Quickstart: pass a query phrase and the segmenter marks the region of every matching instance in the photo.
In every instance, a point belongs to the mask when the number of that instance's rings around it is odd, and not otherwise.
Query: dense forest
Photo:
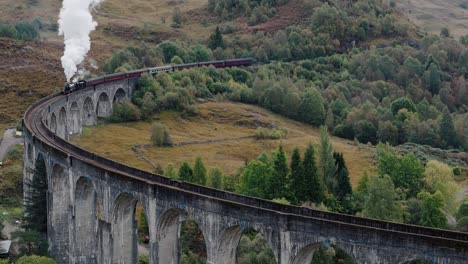
[[[468,72],[468,36],[457,40],[445,31],[439,36],[431,35],[413,39],[409,26],[396,17],[391,8],[386,8],[371,1],[359,1],[350,6],[338,8],[327,3],[315,8],[308,24],[290,27],[273,33],[258,32],[252,35],[223,35],[222,24],[203,43],[192,43],[181,41],[165,41],[156,46],[143,44],[139,47],[130,47],[117,51],[104,65],[105,72],[110,73],[157,65],[243,57],[253,57],[259,62],[258,66],[244,69],[196,69],[156,76],[157,82],[147,81],[142,83],[140,91],[134,98],[134,102],[140,107],[149,88],[154,106],[153,112],[164,109],[190,109],[196,98],[210,98],[221,97],[235,101],[257,104],[288,117],[314,125],[326,125],[334,135],[367,143],[387,142],[392,145],[410,142],[441,148],[468,149],[468,120],[467,111],[468,89],[465,77]],[[225,8],[226,12],[238,13],[240,8]],[[370,43],[378,40],[388,40],[376,45]]]

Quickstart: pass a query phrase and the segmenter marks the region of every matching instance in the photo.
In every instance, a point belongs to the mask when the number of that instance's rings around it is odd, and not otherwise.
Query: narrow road
[[[24,140],[21,138],[16,138],[14,137],[15,129],[9,129],[5,131],[3,139],[1,142],[0,147],[0,161],[3,161],[4,158],[8,152],[14,145],[19,144]]]

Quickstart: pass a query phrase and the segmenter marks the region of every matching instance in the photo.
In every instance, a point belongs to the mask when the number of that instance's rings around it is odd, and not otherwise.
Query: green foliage
[[[270,199],[278,198],[283,198],[289,196],[287,192],[288,184],[288,176],[289,170],[286,155],[281,145],[278,150],[274,153],[272,158],[273,160],[273,173],[268,181],[269,185]]]
[[[461,204],[456,215],[457,221],[457,228],[462,231],[467,233],[468,229],[468,200],[466,197]]]
[[[223,174],[221,170],[217,167],[213,167],[215,168],[210,169],[208,176],[208,185],[213,188],[217,189],[221,189],[223,185]]]
[[[171,26],[174,28],[180,28],[182,25],[183,21],[183,17],[181,11],[179,7],[175,7],[173,11],[172,20],[173,22]]]
[[[337,182],[337,187],[334,193],[334,194],[338,200],[342,201],[345,197],[351,195],[352,193],[352,189],[349,177],[349,173],[342,153],[333,152],[333,156],[335,160],[336,171],[335,174],[335,178]]]
[[[31,230],[32,233],[25,233],[28,235],[35,236],[33,235],[46,234],[47,232],[47,214],[43,213],[47,211],[47,203],[48,205],[47,196],[48,187],[46,167],[45,163],[43,159],[38,159],[35,163],[34,175],[31,182],[26,182],[30,190],[29,192],[29,196],[25,197],[25,227],[27,230]],[[28,240],[28,237],[24,238]]]
[[[46,235],[35,230],[18,230],[11,233],[12,240],[17,240],[19,247],[19,252],[23,255],[35,255],[46,256],[48,252],[48,243],[46,237]],[[38,263],[36,262],[23,262],[26,263]],[[47,263],[49,262],[44,262]]]
[[[274,140],[279,139],[287,138],[288,134],[289,131],[286,129],[280,128],[282,129],[274,129],[276,128],[271,129],[260,127],[258,127],[255,132],[255,137],[257,140],[274,139]]]
[[[127,122],[131,122],[140,120],[141,117],[141,113],[137,106],[133,104],[127,99],[126,99],[122,102],[117,102],[113,104],[113,110],[112,115],[108,118],[109,122],[116,123]]]
[[[169,163],[164,171],[164,175],[172,179],[178,179],[178,174],[175,169],[173,164],[171,163]]]
[[[242,174],[240,178],[239,187],[239,192],[244,195],[255,196],[261,198],[269,199],[273,197],[270,193],[270,179],[274,173],[274,171],[270,160],[267,154],[263,153],[258,159],[253,161],[249,163]]]
[[[313,258],[311,263],[318,264],[336,264],[340,263],[347,264],[353,264],[355,263],[352,257],[348,255],[342,250],[337,247],[333,246],[330,247],[320,246],[318,250],[314,253]]]
[[[320,138],[319,161],[319,174],[322,178],[329,192],[334,193],[337,187],[337,181],[335,177],[336,171],[335,159],[333,157],[333,150],[327,130],[327,128],[321,125],[320,130]]]
[[[217,48],[223,48],[224,46],[224,42],[222,34],[219,28],[219,26],[217,26],[215,31],[209,38],[209,40],[208,47],[212,49],[213,50]]]
[[[184,221],[181,225],[181,231],[180,229],[181,236],[180,238],[182,250],[182,259],[181,263],[188,264],[201,264],[206,263],[206,257],[207,253],[206,248],[206,244],[204,240],[203,234],[198,225],[193,221]]]
[[[312,88],[307,89],[303,96],[302,100],[299,107],[299,115],[304,122],[317,126],[323,125],[325,119],[325,115],[324,100],[320,92],[314,87],[310,87]]]
[[[366,187],[366,195],[364,209],[361,214],[362,216],[384,220],[401,222],[405,214],[405,208],[395,188],[391,178],[386,175],[382,176],[374,176],[369,178]]]
[[[193,169],[193,183],[199,184],[202,185],[206,185],[207,177],[206,175],[207,171],[203,163],[202,158],[198,156],[195,161],[195,163]]]
[[[407,192],[408,197],[415,197],[422,187],[423,183],[423,178],[424,168],[420,161],[416,158],[414,154],[410,153],[404,156],[399,156],[390,146],[382,144],[377,145],[377,170],[379,175],[389,175],[391,178],[396,188],[401,188]]]
[[[454,179],[453,171],[448,165],[438,161],[431,160],[427,162],[426,167],[424,173],[424,179],[426,184],[426,188],[432,193],[439,191],[443,195],[444,201],[444,207],[450,212],[454,212],[456,209],[456,198],[460,190],[460,188]]]
[[[151,263],[149,261],[149,256],[147,255],[139,255],[138,258],[138,264],[147,264]]]
[[[157,122],[152,125],[150,132],[151,136],[150,140],[153,146],[164,147],[168,147],[173,145],[172,140],[169,133],[169,129],[164,124]]]
[[[0,179],[2,179],[0,182],[0,202],[7,206],[8,202],[11,204],[19,203],[19,202],[23,196],[22,189],[23,191],[23,148],[18,145],[9,150],[3,161],[3,165],[0,169]]]
[[[34,255],[30,256],[24,256],[18,259],[16,263],[17,264],[53,264],[57,263],[52,259],[44,256],[39,256]]]
[[[406,97],[402,97],[392,102],[391,108],[393,115],[395,115],[402,109],[406,109],[411,112],[416,112],[416,107],[412,101],[408,98]]]
[[[313,146],[309,144],[306,150],[304,155],[304,159],[302,165],[303,170],[303,174],[299,182],[303,184],[299,189],[296,197],[300,202],[309,201],[317,203],[320,203],[324,200],[326,191],[326,187],[323,181],[323,179],[320,175],[316,165],[315,154]]]
[[[418,194],[418,199],[422,200],[422,207],[420,225],[438,228],[445,228],[447,225],[447,221],[446,217],[442,211],[444,205],[444,201],[443,194],[439,191],[438,191],[431,195],[430,193],[423,191]]]
[[[236,259],[238,264],[259,264],[276,263],[273,252],[263,235],[252,230],[245,231],[240,240],[237,250],[237,255]]]
[[[292,199],[295,204],[302,202],[306,200],[307,185],[301,159],[299,150],[296,146],[293,151],[291,158],[290,169],[290,177],[289,175],[290,183],[290,192]]]
[[[0,21],[0,37],[12,38],[15,39],[20,40],[29,41],[40,38],[39,31],[38,33],[37,23],[31,22],[20,22],[13,25],[6,23],[4,23]]]
[[[193,180],[193,171],[188,162],[183,162],[179,169],[179,179],[183,181],[192,182]]]
[[[440,122],[440,133],[442,140],[444,140],[445,144],[450,147],[456,148],[458,145],[457,138],[453,122],[450,114],[447,108],[445,108],[443,112],[442,118]]]

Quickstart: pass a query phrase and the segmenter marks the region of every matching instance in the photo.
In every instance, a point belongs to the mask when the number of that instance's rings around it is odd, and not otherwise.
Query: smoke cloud
[[[77,73],[77,66],[83,62],[90,48],[90,39],[89,34],[96,29],[97,23],[92,19],[91,10],[104,0],[63,0],[63,5],[61,9],[58,22],[59,26],[59,34],[64,36],[65,51],[61,59],[62,64],[67,81],[68,82]]]

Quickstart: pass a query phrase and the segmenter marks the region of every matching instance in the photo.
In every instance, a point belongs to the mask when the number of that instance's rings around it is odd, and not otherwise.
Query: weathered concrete
[[[465,263],[468,256],[468,235],[396,224],[287,206],[171,180],[121,165],[76,148],[60,138],[66,139],[70,133],[78,133],[82,130],[81,126],[96,124],[98,116],[110,115],[109,101],[119,101],[133,92],[135,81],[125,80],[80,91],[67,96],[55,97],[42,114],[54,136],[48,131],[33,127],[34,121],[26,117],[24,178],[29,181],[33,176],[32,171],[36,162],[45,162],[49,185],[48,220],[50,251],[58,263],[136,263],[137,251],[137,234],[135,220],[135,207],[138,201],[147,215],[150,237],[150,263],[180,263],[180,224],[186,220],[195,221],[203,234],[207,250],[207,263],[216,264],[235,263],[236,249],[243,231],[251,227],[264,235],[274,254],[278,264],[309,264],[315,250],[322,244],[334,245],[342,249],[360,263],[400,263],[417,258],[434,260],[438,263]],[[25,195],[29,192],[25,186]]]

